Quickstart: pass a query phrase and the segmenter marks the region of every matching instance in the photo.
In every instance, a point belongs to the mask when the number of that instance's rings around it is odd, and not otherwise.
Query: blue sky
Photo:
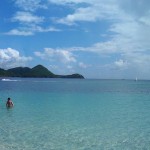
[[[137,77],[141,79],[150,79],[150,43],[149,39],[150,35],[150,1],[148,0],[99,0],[22,0],[0,0],[0,68],[6,69],[19,66],[24,66],[33,67],[38,64],[42,64],[54,73],[57,74],[66,74],[79,73],[83,75],[87,78],[118,79],[134,79]]]

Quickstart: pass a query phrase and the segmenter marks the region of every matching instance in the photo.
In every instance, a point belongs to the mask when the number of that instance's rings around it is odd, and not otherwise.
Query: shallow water
[[[1,116],[0,123],[0,150],[77,150],[133,150],[150,149],[150,81],[138,81],[136,82],[132,80],[91,80],[69,79],[32,79],[17,78],[5,81],[0,81],[0,112]],[[11,97],[15,105],[13,109],[6,109],[5,104],[7,97]]]

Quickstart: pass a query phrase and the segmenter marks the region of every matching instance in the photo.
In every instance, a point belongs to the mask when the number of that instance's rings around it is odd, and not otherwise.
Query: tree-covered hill
[[[13,68],[6,70],[5,70],[1,68],[0,69],[0,77],[31,77],[46,78],[79,78],[83,79],[84,78],[83,76],[79,74],[65,75],[57,75],[48,70],[47,68],[41,65],[38,65],[32,68],[26,67],[19,67]]]

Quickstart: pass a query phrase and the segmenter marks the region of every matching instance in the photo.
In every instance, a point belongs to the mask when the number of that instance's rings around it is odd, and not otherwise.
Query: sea
[[[5,79],[0,79],[0,150],[150,150],[150,81],[146,80],[107,80],[85,79],[59,79],[37,78],[9,78]],[[8,97],[11,97],[15,107],[8,109],[5,104]]]

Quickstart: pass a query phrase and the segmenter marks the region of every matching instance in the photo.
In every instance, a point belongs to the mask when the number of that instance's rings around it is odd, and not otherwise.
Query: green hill
[[[0,68],[0,77],[29,77],[44,78],[79,78],[83,79],[84,78],[83,76],[79,74],[65,75],[57,75],[48,70],[47,68],[41,65],[38,65],[32,68],[24,67],[19,67],[13,68],[6,70]]]
[[[5,70],[0,68],[0,76],[7,76],[7,71]]]
[[[55,75],[46,68],[45,67],[41,65],[36,65],[38,66],[33,67],[30,72],[30,76],[33,77],[55,77]]]
[[[17,68],[8,69],[7,72],[9,76],[16,77],[27,77],[31,69],[27,67],[15,67]]]
[[[84,78],[82,75],[78,74],[74,74],[70,75],[60,75],[61,78]]]

